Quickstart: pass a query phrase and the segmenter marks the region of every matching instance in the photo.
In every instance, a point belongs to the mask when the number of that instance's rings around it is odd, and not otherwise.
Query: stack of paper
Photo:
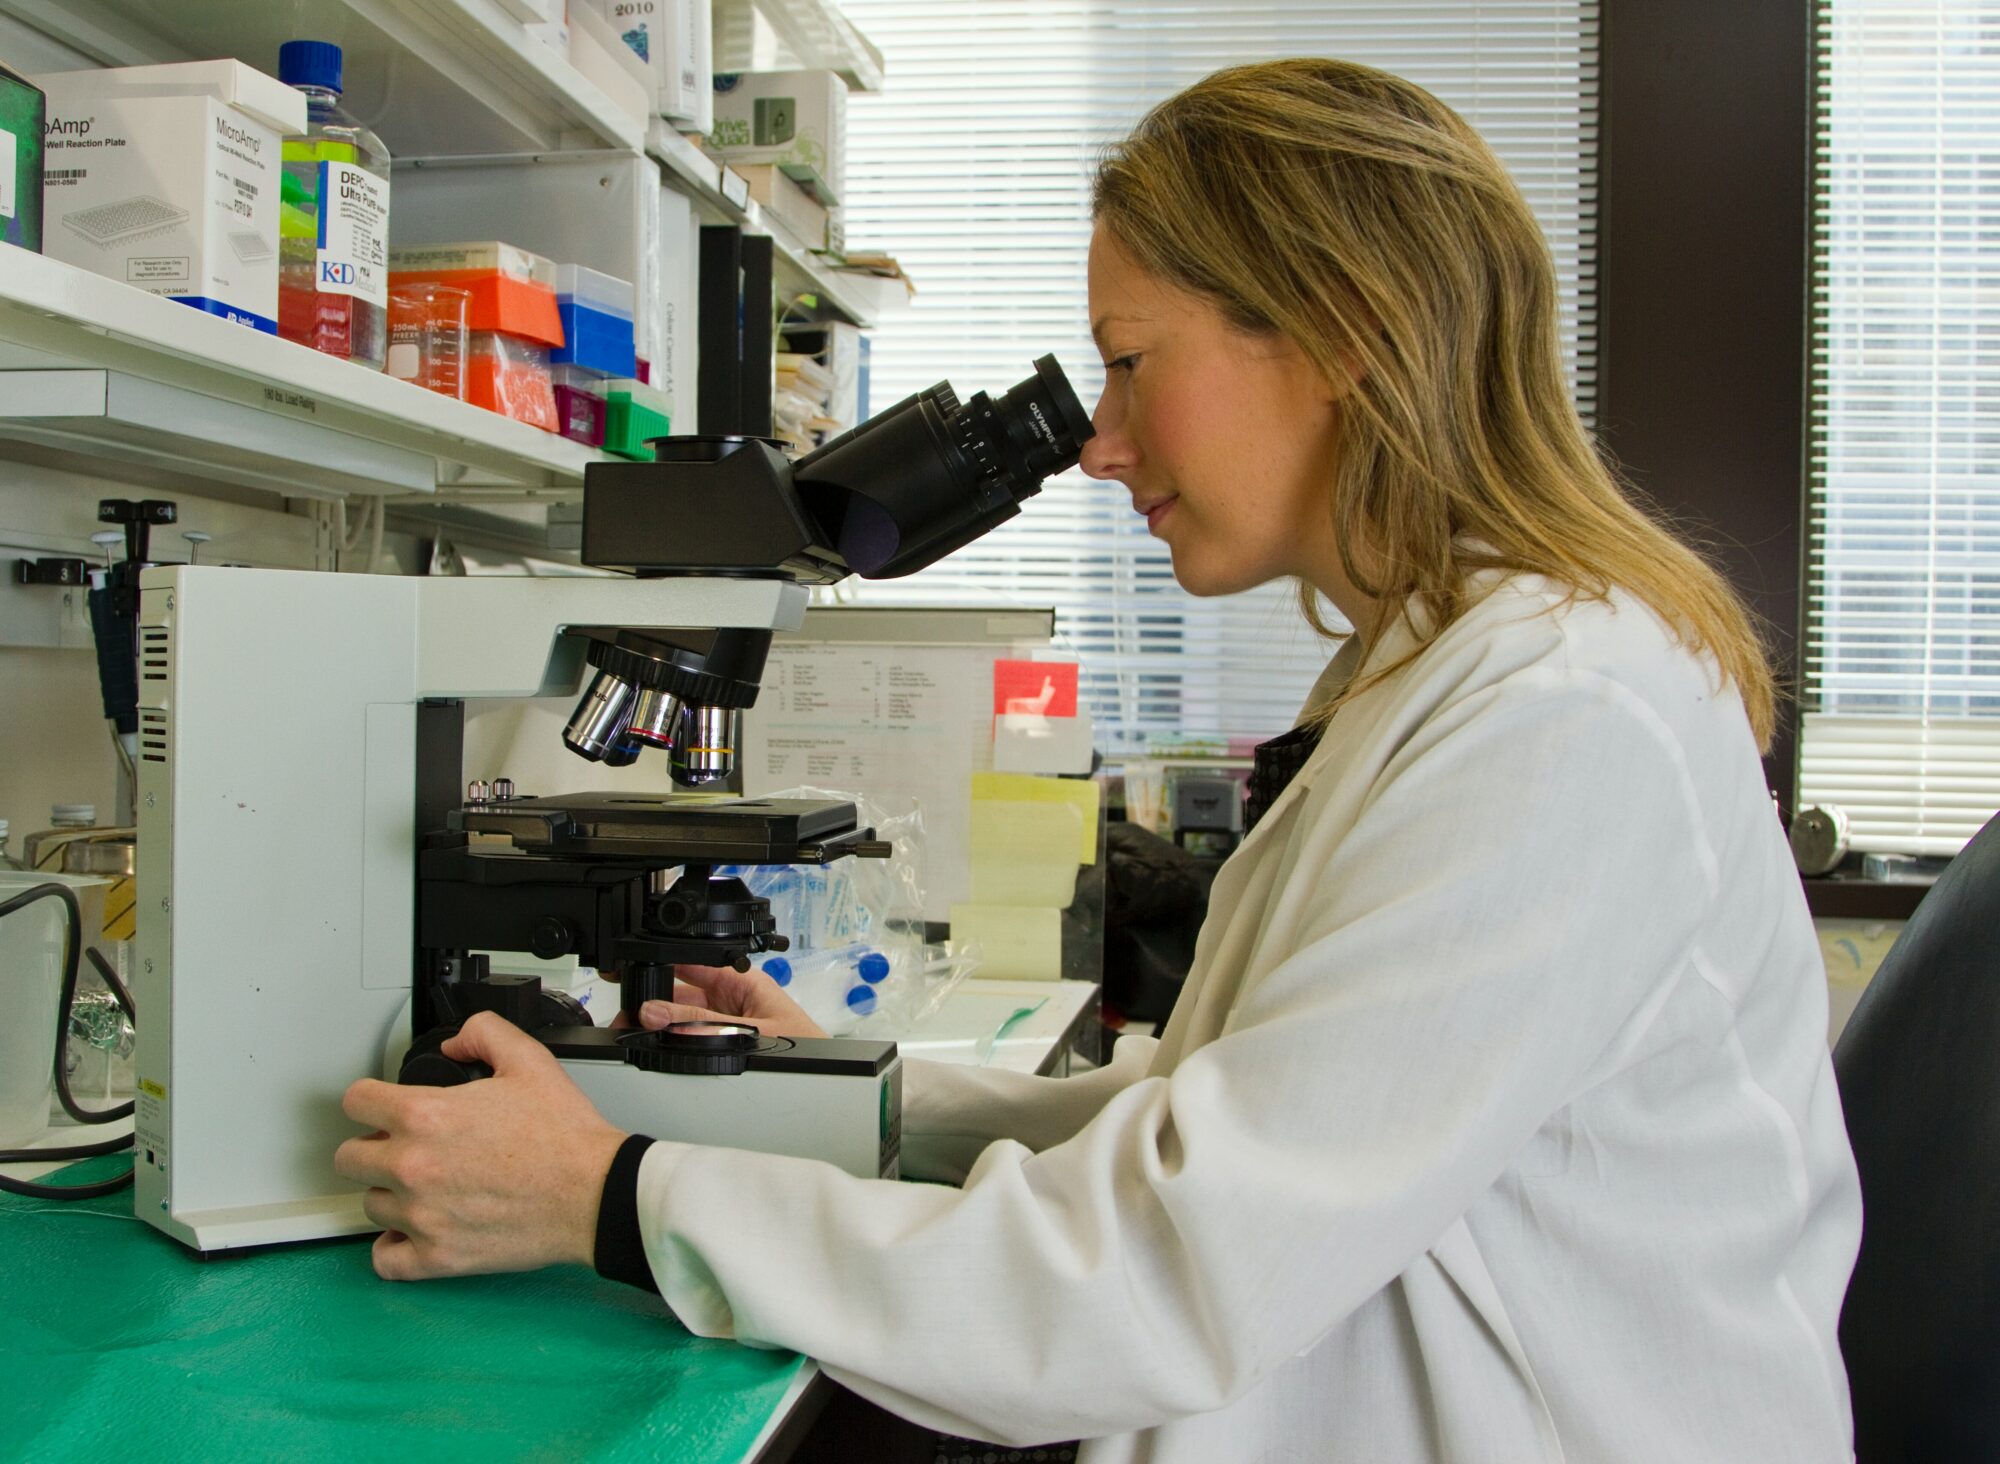
[[[1074,898],[1079,865],[1094,864],[1097,849],[1099,786],[1095,781],[997,773],[975,773],[971,789],[971,901],[951,906],[950,918],[953,940],[978,946],[981,976],[999,979],[1057,979],[1061,974],[1061,915]]]
[[[797,452],[808,452],[843,425],[828,414],[828,402],[834,386],[833,375],[813,357],[793,352],[778,352],[773,409],[775,435]]]

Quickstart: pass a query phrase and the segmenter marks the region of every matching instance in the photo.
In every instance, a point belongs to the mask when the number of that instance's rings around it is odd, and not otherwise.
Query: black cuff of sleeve
[[[637,1201],[638,1173],[643,1156],[654,1140],[647,1136],[634,1134],[622,1143],[609,1168],[601,1194],[595,1238],[594,1261],[597,1274],[651,1292],[657,1290],[644,1247]]]

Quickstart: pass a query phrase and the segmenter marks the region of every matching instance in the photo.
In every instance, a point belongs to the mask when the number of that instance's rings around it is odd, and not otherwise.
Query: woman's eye
[[[1135,363],[1138,358],[1136,353],[1117,357],[1105,363],[1106,371],[1129,370]]]

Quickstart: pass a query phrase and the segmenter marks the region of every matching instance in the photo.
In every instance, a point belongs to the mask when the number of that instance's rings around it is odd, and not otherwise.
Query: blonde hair
[[[1560,351],[1556,278],[1539,225],[1498,158],[1462,118],[1423,89],[1373,67],[1304,58],[1223,69],[1159,105],[1099,165],[1093,211],[1131,257],[1155,277],[1210,300],[1241,330],[1287,335],[1332,382],[1351,377],[1330,501],[1345,574],[1357,589],[1411,624],[1417,648],[1348,689],[1350,695],[1407,664],[1469,607],[1468,576],[1484,568],[1536,573],[1584,598],[1603,599],[1617,586],[1652,607],[1683,644],[1708,655],[1740,694],[1761,747],[1771,739],[1777,691],[1749,612],[1718,571],[1631,500],[1598,455],[1571,399]],[[1331,635],[1312,587],[1301,584],[1302,607],[1316,629]]]

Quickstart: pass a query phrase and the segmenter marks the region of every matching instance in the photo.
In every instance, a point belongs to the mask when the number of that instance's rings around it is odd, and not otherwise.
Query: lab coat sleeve
[[[1678,742],[1653,710],[1623,685],[1586,673],[1536,665],[1450,701],[1398,748],[1345,835],[1321,845],[1302,830],[1301,863],[1277,900],[1303,899],[1302,938],[1244,991],[1224,1035],[1187,1055],[1173,1072],[1124,1085],[1071,1138],[1040,1151],[1005,1139],[985,1149],[960,1189],[861,1180],[814,1161],[677,1145],[655,1145],[639,1176],[648,1257],[665,1300],[695,1332],[802,1350],[848,1386],[918,1423],[1016,1445],[1144,1428],[1226,1405],[1319,1338],[1418,1259],[1499,1176],[1547,1119],[1620,1059],[1684,967],[1716,870]]]
[[[1156,1043],[1152,1038],[1130,1037],[1119,1040],[1111,1063],[1086,1074],[1058,1079],[959,1064],[906,1059],[904,1065],[904,1128],[901,1171],[908,1177],[957,1184],[965,1179],[981,1152],[992,1142],[1007,1138],[1037,1153],[1069,1139],[1091,1120],[1112,1095],[1145,1075]]]

